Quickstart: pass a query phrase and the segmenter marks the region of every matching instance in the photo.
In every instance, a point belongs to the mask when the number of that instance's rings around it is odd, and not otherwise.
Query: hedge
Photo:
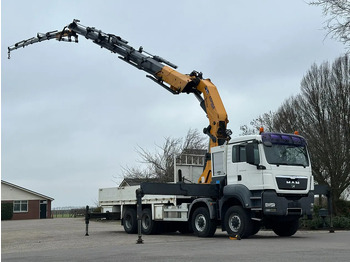
[[[1,220],[11,220],[13,216],[13,203],[2,203],[1,206]]]

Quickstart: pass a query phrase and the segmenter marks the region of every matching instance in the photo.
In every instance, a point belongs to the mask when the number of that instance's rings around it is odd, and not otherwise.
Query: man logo
[[[300,181],[288,180],[287,179],[286,184],[288,184],[299,185],[300,183]]]

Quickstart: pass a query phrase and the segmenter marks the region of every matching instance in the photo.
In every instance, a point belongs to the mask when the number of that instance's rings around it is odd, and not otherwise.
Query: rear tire
[[[125,232],[129,234],[133,234],[137,233],[137,219],[136,210],[131,208],[127,208],[123,216],[123,225]]]
[[[157,231],[157,223],[153,220],[152,219],[152,214],[151,209],[147,208],[145,208],[142,212],[141,221],[141,225],[142,233],[146,235],[148,235],[155,234]]]
[[[224,220],[225,229],[229,235],[234,237],[238,235],[241,238],[248,238],[253,232],[253,225],[252,221],[247,212],[247,211],[240,206],[231,206],[226,212]]]
[[[210,220],[210,215],[208,209],[204,207],[198,207],[194,212],[192,216],[192,220],[191,221],[193,230],[195,235],[199,237],[211,237],[215,234],[216,228],[216,221],[211,219]]]

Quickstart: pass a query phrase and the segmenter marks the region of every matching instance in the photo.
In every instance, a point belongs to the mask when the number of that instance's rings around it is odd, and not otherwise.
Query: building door
[[[45,200],[41,200],[40,203],[40,219],[45,219],[47,216],[47,201]]]

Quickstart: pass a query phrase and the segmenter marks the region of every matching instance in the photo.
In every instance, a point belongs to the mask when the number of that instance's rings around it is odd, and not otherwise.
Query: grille
[[[298,177],[282,176],[278,176],[280,177],[276,177],[277,184],[279,189],[290,190],[305,190],[307,187],[307,178],[305,177]]]

